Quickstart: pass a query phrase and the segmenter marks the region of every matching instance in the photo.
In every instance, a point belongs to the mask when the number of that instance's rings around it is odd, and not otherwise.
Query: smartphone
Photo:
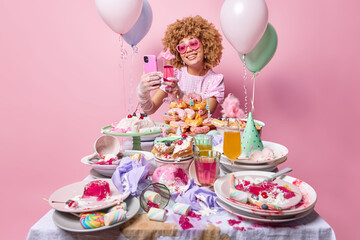
[[[155,55],[144,55],[144,68],[145,74],[148,73],[153,72],[157,72],[157,60]]]

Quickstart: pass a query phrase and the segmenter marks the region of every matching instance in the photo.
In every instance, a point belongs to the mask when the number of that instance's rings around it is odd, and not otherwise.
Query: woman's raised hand
[[[150,72],[152,73],[143,74],[141,77],[140,84],[139,82],[138,90],[141,94],[146,95],[144,94],[150,93],[150,91],[157,89],[160,87],[162,79],[162,73],[160,72]]]
[[[167,81],[163,81],[162,84],[166,86],[165,89],[168,94],[172,95],[174,99],[181,98],[182,98],[183,94],[181,90],[178,85],[178,79],[174,77],[169,77],[168,76]]]

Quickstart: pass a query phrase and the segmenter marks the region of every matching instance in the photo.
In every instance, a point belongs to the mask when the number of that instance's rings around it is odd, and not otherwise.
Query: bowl
[[[116,169],[118,165],[103,165],[93,164],[92,167],[95,171],[104,176],[108,177],[112,177],[112,176]]]
[[[107,177],[112,177],[113,174],[118,166],[119,165],[106,165],[92,164],[92,169],[93,169],[100,174]],[[143,154],[146,160],[149,160],[153,158],[153,154],[150,152],[143,151],[129,150],[125,150],[123,153],[123,157],[128,157],[134,154],[138,153]],[[121,160],[120,161],[121,163]]]

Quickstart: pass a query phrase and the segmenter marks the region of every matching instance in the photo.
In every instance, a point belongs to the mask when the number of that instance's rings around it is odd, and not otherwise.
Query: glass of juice
[[[232,163],[232,165],[236,159],[241,155],[241,142],[240,127],[239,122],[236,118],[235,123],[236,124],[232,123],[230,127],[229,121],[227,121],[227,123],[224,129],[224,135],[223,150],[226,157],[229,158]]]
[[[198,134],[200,135],[196,135],[194,138],[195,145],[200,149],[198,150],[212,150],[212,145],[213,137],[212,135],[208,135]]]
[[[195,168],[198,181],[202,186],[208,187],[212,187],[217,178],[219,174],[219,165],[221,154],[220,152],[209,150],[201,150],[194,153],[194,156]]]

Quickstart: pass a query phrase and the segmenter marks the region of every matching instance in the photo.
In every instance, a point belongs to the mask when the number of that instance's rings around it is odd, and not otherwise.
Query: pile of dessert
[[[181,158],[190,157],[193,155],[193,146],[194,142],[193,137],[183,134],[181,136],[172,134],[171,133],[168,137],[159,139],[159,142],[155,143],[154,148],[153,146],[152,152],[155,156],[161,159],[177,159]]]
[[[222,128],[226,126],[227,127],[235,128],[239,127],[242,129],[246,128],[247,120],[243,119],[238,120],[238,122],[236,122],[233,120],[231,120],[219,117],[220,118],[214,118],[212,119],[212,123],[214,126]],[[262,126],[255,122],[255,126],[257,130],[258,131],[260,132],[262,128]]]
[[[232,175],[231,173],[230,184],[229,198],[234,201],[247,204],[254,205],[264,210],[281,210],[293,207],[300,202],[301,198],[301,192],[295,187],[290,184],[281,185],[276,182],[263,182],[263,178],[259,177],[252,177],[250,176],[242,178],[235,178],[233,173]]]
[[[159,131],[161,130],[161,126],[156,126],[155,122],[150,118],[148,116],[146,113],[142,113],[138,114],[135,111],[133,114],[129,114],[126,118],[124,118],[118,122],[113,122],[111,125],[112,128],[108,131],[110,132],[117,133],[149,133]]]
[[[194,93],[189,93],[184,95],[182,99],[179,99],[170,103],[168,112],[164,114],[163,118],[166,124],[170,125],[169,133],[176,133],[179,126],[183,133],[194,134],[204,134],[208,133],[212,129],[217,128],[213,125],[207,109],[207,104],[206,99],[203,99],[200,94]]]
[[[85,210],[79,214],[79,220],[82,227],[86,229],[90,229],[97,228],[105,226],[110,226],[117,223],[126,220],[127,206],[126,202],[120,201],[112,196],[110,189],[109,182],[102,180],[94,180],[87,183],[84,187],[83,193],[81,196],[77,196],[65,202],[67,208],[77,211],[81,209]],[[88,206],[89,208],[91,203],[96,203],[100,205],[110,201],[114,202],[115,201],[119,202],[116,205],[104,212],[96,211],[90,212],[86,211]],[[94,209],[94,204],[90,206]]]

